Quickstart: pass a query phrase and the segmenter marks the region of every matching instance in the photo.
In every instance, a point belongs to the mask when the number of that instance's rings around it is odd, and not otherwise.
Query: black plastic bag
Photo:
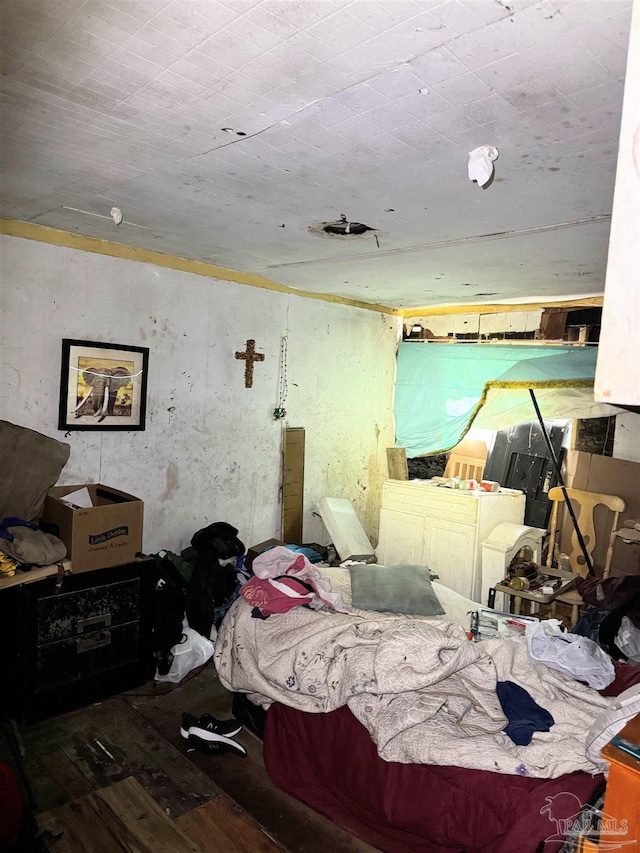
[[[186,606],[186,591],[193,567],[182,558],[167,551],[162,551],[152,556],[158,570],[151,596],[151,616],[150,649],[159,675],[166,675],[171,667],[173,656],[170,650],[183,639],[183,623]]]
[[[186,613],[189,626],[209,639],[214,621],[214,610],[228,602],[238,585],[237,570],[237,561],[245,552],[245,546],[237,536],[238,530],[226,522],[216,522],[196,532],[191,541],[192,548],[182,554],[191,558],[195,555],[193,571],[188,586],[186,598]]]

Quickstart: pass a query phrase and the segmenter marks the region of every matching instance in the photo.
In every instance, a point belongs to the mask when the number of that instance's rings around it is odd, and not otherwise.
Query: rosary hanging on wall
[[[275,421],[280,420],[286,416],[286,410],[284,407],[288,389],[287,382],[287,349],[288,343],[287,336],[283,336],[281,344],[280,359],[279,387],[278,392],[278,405],[274,408],[273,415]]]

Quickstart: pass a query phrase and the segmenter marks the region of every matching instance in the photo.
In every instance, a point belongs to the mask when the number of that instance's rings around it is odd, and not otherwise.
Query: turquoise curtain
[[[522,397],[530,388],[539,389],[544,400],[555,402],[554,412],[563,411],[563,395],[572,400],[564,417],[579,417],[580,404],[575,401],[582,398],[590,417],[595,417],[594,407],[592,387],[595,374],[597,347],[583,347],[465,344],[433,344],[402,342],[398,349],[394,407],[396,426],[396,446],[406,448],[408,458],[447,451],[459,443],[490,397],[493,428],[502,428],[536,417],[532,405],[529,417],[522,417]],[[604,414],[616,409],[612,407],[601,407]],[[569,395],[569,389],[577,389]]]

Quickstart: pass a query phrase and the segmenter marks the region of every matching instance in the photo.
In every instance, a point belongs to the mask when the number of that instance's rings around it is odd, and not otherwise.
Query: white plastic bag
[[[156,670],[155,681],[179,683],[190,671],[206,663],[213,656],[215,637],[214,632],[216,628],[212,628],[213,641],[208,639],[189,627],[186,618],[183,622],[183,640],[170,649],[174,656],[169,672],[161,676]]]
[[[528,624],[525,633],[529,656],[533,661],[543,663],[599,690],[609,685],[615,679],[615,672],[612,660],[606,652],[593,641],[585,637],[563,631],[559,620],[551,619]]]

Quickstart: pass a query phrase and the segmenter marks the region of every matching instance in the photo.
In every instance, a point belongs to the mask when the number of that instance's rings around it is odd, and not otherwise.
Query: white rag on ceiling
[[[493,175],[494,169],[493,163],[498,157],[498,148],[490,146],[480,146],[469,153],[469,160],[468,169],[469,179],[476,182],[480,187],[484,187],[490,180]]]

